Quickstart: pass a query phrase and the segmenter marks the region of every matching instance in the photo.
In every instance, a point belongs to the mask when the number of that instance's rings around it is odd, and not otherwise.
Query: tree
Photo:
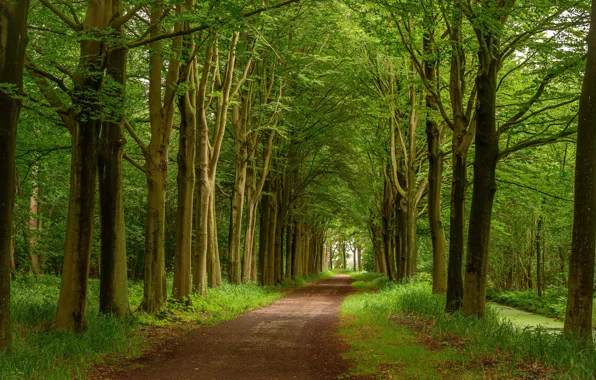
[[[585,74],[581,91],[578,124],[578,133],[576,159],[574,213],[572,248],[569,267],[569,287],[564,329],[566,333],[575,335],[587,341],[592,341],[592,316],[594,285],[594,265],[596,246],[596,130],[594,126],[596,122],[596,59],[596,1],[591,1],[590,26],[588,37],[588,50]]]
[[[0,352],[10,350],[12,333],[10,317],[10,282],[13,224],[13,215],[16,185],[15,181],[16,175],[16,138],[18,121],[22,105],[21,92],[23,88],[23,77],[25,52],[28,41],[27,19],[29,8],[29,0],[15,2],[0,1],[0,57],[0,204],[2,205],[0,213]]]

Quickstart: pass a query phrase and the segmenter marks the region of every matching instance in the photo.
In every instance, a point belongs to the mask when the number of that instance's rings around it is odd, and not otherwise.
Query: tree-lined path
[[[349,362],[341,358],[342,345],[336,333],[341,302],[351,291],[351,278],[346,275],[338,275],[334,277],[300,289],[267,307],[254,311],[234,320],[209,327],[203,327],[159,356],[147,359],[142,358],[130,364],[128,369],[108,377],[114,379],[269,379],[335,379],[349,369]]]

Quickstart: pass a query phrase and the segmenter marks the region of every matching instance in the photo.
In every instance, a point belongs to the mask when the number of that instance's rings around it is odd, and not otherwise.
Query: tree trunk
[[[207,111],[205,103],[208,79],[210,73],[212,62],[216,55],[215,48],[210,46],[206,49],[205,60],[203,64],[203,70],[200,85],[197,92],[197,122],[195,168],[196,189],[195,200],[196,204],[195,221],[195,245],[192,256],[192,284],[193,292],[203,295],[207,294],[208,281],[207,268],[208,244],[208,220],[210,191],[209,170],[209,126],[207,120]]]
[[[155,312],[163,306],[166,300],[165,257],[166,194],[168,174],[168,154],[172,129],[175,92],[175,86],[178,81],[180,65],[178,58],[181,53],[182,37],[177,37],[172,40],[172,56],[170,60],[164,87],[166,88],[162,104],[162,42],[158,40],[150,44],[149,102],[151,137],[149,146],[144,149],[145,163],[148,190],[145,245],[144,258],[144,293],[141,309],[147,312]],[[162,35],[162,27],[163,5],[160,0],[156,0],[153,5],[150,17],[152,21],[150,36],[156,38]],[[183,24],[175,24],[174,31],[182,31]],[[180,13],[182,7],[178,6],[177,13]]]
[[[432,114],[437,111],[438,107],[435,98],[430,94],[426,94],[426,106],[427,110],[426,121],[426,130],[428,150],[428,158],[429,164],[428,181],[429,185],[428,192],[428,214],[433,250],[433,293],[445,293],[447,288],[446,269],[446,246],[444,229],[441,219],[441,195],[443,168],[443,163],[441,147],[442,135],[442,129],[433,118]],[[436,69],[434,41],[434,31],[429,29],[425,32],[424,47],[426,57],[425,62],[425,76],[427,81],[434,84],[436,79]]]
[[[221,269],[218,244],[217,227],[215,203],[215,194],[211,193],[209,203],[210,201],[208,233],[209,238],[208,247],[208,262],[207,266],[208,276],[208,282],[210,287],[215,288],[222,285]],[[215,187],[215,183],[212,183],[211,188]]]
[[[93,236],[95,217],[95,199],[97,184],[97,168],[99,136],[101,125],[101,111],[97,105],[103,75],[99,75],[104,45],[100,38],[92,38],[81,41],[80,64],[73,91],[73,101],[77,113],[75,117],[77,121],[71,127],[72,151],[69,203],[64,258],[58,304],[53,326],[57,330],[66,330],[81,332],[86,329],[86,305],[88,272],[93,243]],[[97,34],[106,27],[109,15],[105,14],[107,6],[104,1],[89,1],[83,30],[92,35]]]
[[[247,116],[248,101],[246,98],[250,95],[246,95],[243,104],[242,109],[237,104],[233,108],[234,141],[235,155],[235,177],[233,193],[232,192],[230,223],[229,236],[229,247],[228,278],[231,284],[240,284],[242,280],[241,255],[240,247],[245,193],[247,174],[248,158],[245,123]]]
[[[543,281],[542,254],[543,247],[542,244],[542,233],[543,219],[540,215],[537,222],[536,243],[536,257],[537,261],[536,262],[537,278],[536,282],[537,288],[537,293],[539,297],[543,297]]]
[[[592,342],[592,316],[594,285],[594,265],[596,246],[596,130],[596,115],[594,111],[596,105],[596,1],[592,1],[591,8],[591,19],[588,37],[588,48],[587,63],[580,100],[580,109],[579,113],[576,160],[574,217],[572,247],[569,268],[568,295],[564,331],[568,334],[576,335],[588,341]]]
[[[101,135],[99,161],[99,187],[100,203],[101,245],[100,292],[100,312],[124,317],[130,314],[130,308],[128,298],[127,264],[125,230],[123,180],[122,166],[125,141],[123,131],[124,113],[121,107],[107,114],[111,117],[103,123]],[[124,98],[124,90],[126,83],[127,51],[123,49],[112,53],[108,59],[107,70],[107,76],[114,82],[111,91],[122,107]],[[121,7],[121,0],[114,0],[114,17],[120,17]],[[116,35],[121,36],[123,30],[122,26]]]
[[[472,315],[484,317],[485,309],[487,271],[490,231],[493,201],[496,190],[495,173],[498,156],[498,140],[496,132],[496,118],[495,120],[497,77],[499,62],[490,54],[495,52],[497,41],[489,31],[484,37],[488,51],[481,49],[479,53],[479,61],[481,69],[477,80],[478,94],[475,147],[474,176],[474,183],[468,235],[468,249],[463,304],[463,310],[466,315]]]
[[[463,283],[462,270],[464,254],[465,203],[467,176],[466,168],[467,164],[465,154],[463,154],[454,146],[452,157],[452,164],[453,172],[452,177],[450,227],[449,252],[448,279],[447,287],[446,308],[446,312],[454,312],[461,309],[463,298]]]
[[[270,235],[269,231],[271,227],[270,222],[270,214],[271,210],[270,203],[271,196],[269,195],[271,186],[271,182],[268,178],[263,189],[265,193],[261,200],[260,213],[259,242],[258,272],[259,284],[265,285],[267,281],[267,277],[266,273],[267,269],[267,261],[270,241],[269,240]]]
[[[256,241],[256,232],[257,206],[255,200],[254,201],[256,190],[256,180],[254,170],[250,167],[247,172],[246,201],[246,207],[247,211],[246,220],[247,225],[246,227],[244,245],[244,252],[242,260],[242,279],[243,283],[247,283],[253,280],[253,263],[255,260],[254,254],[255,250],[254,249]]]
[[[286,257],[286,266],[284,279],[291,278],[292,276],[292,272],[293,254],[292,247],[294,238],[293,234],[294,230],[293,226],[293,222],[289,221],[286,224],[286,237],[285,241]]]
[[[178,99],[178,106],[181,117],[179,131],[179,148],[177,158],[178,169],[177,180],[177,189],[176,244],[174,260],[174,274],[172,294],[173,298],[181,302],[190,303],[190,296],[192,289],[191,271],[193,219],[194,207],[195,182],[196,132],[196,94],[193,89],[197,87],[197,65],[195,57],[185,71],[186,78],[183,78],[189,86],[188,90]]]
[[[27,29],[27,18],[29,7],[29,0],[15,2],[0,2],[0,83],[11,85],[6,92],[0,89],[0,352],[11,350],[10,291],[10,277],[14,204],[16,185],[15,181],[16,165],[16,135],[22,100],[10,92],[19,93],[23,88],[23,74],[25,50],[28,42]]]

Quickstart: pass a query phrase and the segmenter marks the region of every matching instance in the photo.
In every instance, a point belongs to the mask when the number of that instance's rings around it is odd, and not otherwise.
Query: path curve
[[[342,358],[341,353],[344,348],[336,333],[341,302],[351,291],[351,278],[346,275],[339,275],[302,288],[264,308],[246,314],[236,319],[208,327],[202,327],[180,342],[171,350],[156,357],[142,358],[131,363],[130,367],[134,367],[112,375],[112,379],[211,379],[215,380],[290,379],[337,379],[339,375],[348,371],[350,363]]]

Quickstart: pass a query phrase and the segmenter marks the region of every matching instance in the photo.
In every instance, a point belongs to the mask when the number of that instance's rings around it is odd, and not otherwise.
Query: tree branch
[[[82,24],[78,23],[77,23],[71,19],[53,4],[51,4],[49,0],[40,0],[41,3],[59,18],[67,25],[72,29],[75,31],[81,31],[82,29]]]

